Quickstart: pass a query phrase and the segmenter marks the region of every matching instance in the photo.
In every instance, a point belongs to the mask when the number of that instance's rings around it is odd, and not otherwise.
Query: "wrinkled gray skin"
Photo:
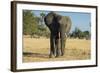
[[[51,33],[50,38],[50,53],[49,57],[52,57],[53,54],[55,57],[62,56],[64,55],[64,51],[66,39],[66,34],[68,34],[71,28],[71,24],[72,24],[70,17],[66,16],[62,16],[57,14],[55,12],[51,12],[49,13],[45,16],[44,21],[47,26],[49,29]]]

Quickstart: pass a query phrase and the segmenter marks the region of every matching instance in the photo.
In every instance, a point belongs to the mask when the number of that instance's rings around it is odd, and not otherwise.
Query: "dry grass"
[[[37,38],[39,39],[33,38],[23,38],[23,47],[24,45],[23,52],[23,62],[37,62],[41,61],[39,62],[44,61],[55,61],[70,60],[81,60],[90,59],[90,55],[91,45],[90,40],[86,40],[82,39],[81,40],[77,39],[67,39],[66,41],[66,45],[65,52],[64,56],[61,56],[57,58],[49,58],[49,49],[50,45],[49,43],[49,39],[43,38]]]

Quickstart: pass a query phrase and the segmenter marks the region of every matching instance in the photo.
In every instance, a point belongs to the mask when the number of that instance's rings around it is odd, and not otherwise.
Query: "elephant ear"
[[[44,20],[45,24],[48,26],[46,18],[46,17],[45,15]]]
[[[69,32],[70,32],[72,24],[71,18],[69,16],[65,16],[67,23],[66,21],[67,24],[65,26],[67,35]]]
[[[49,14],[48,13],[46,17],[45,15],[44,21],[47,26],[50,26],[52,24],[54,16],[54,14],[55,13],[51,12]]]
[[[64,28],[66,33],[68,34],[71,28],[72,24],[71,18],[68,16],[62,16],[60,20],[59,19],[59,23],[62,27],[63,28]]]

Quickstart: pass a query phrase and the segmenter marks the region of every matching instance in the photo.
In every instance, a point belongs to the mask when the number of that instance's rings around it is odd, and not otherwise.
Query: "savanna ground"
[[[83,60],[90,59],[91,57],[91,44],[90,40],[80,39],[67,39],[66,42],[65,52],[64,56],[61,56],[57,58],[52,57],[54,58],[49,58],[50,47],[49,40],[49,39],[41,37],[42,38],[34,38],[24,37],[23,40],[23,62],[35,62],[50,61],[57,61],[72,60]]]

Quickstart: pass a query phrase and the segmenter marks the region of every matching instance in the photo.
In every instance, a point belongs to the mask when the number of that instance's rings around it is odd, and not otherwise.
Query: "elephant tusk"
[[[66,38],[67,36],[67,34],[65,33]]]
[[[61,37],[60,33],[59,31],[58,35],[59,39]]]

